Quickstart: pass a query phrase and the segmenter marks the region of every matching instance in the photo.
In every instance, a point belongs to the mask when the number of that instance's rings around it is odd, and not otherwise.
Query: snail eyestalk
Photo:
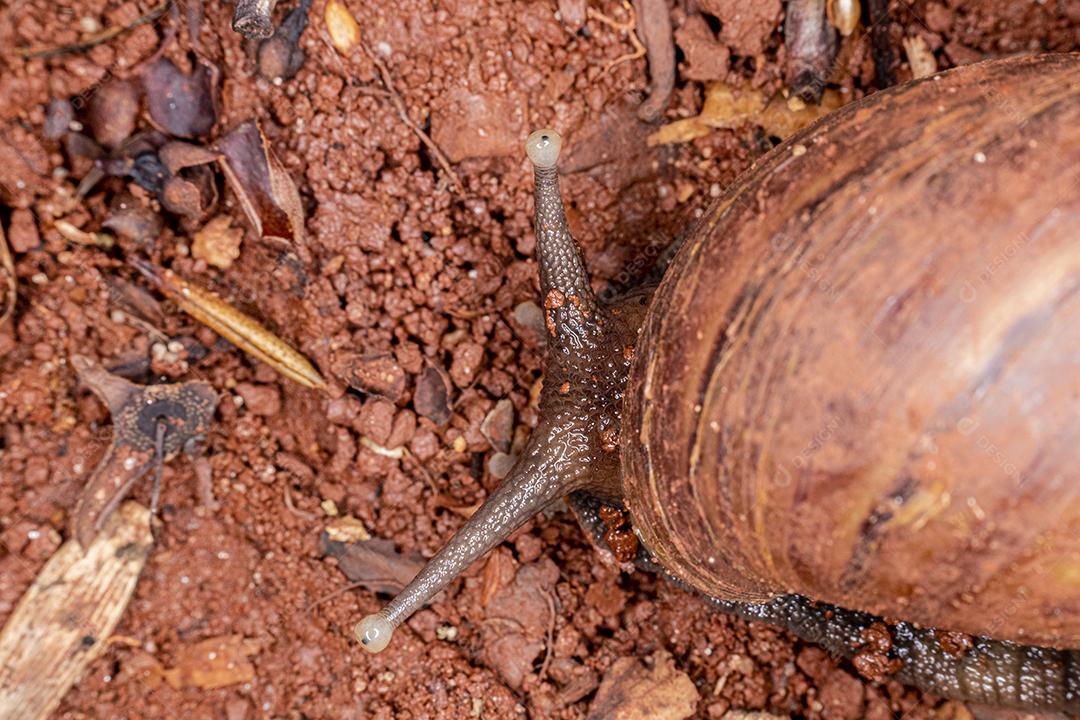
[[[526,142],[526,151],[534,167],[535,186],[534,193],[535,210],[534,223],[537,240],[537,253],[542,297],[548,334],[560,343],[578,344],[583,336],[594,336],[598,328],[596,313],[598,306],[579,248],[570,232],[562,199],[557,167],[557,162],[561,148],[561,136],[553,130],[543,129],[531,134]]]
[[[387,646],[395,628],[444,589],[477,559],[502,542],[515,530],[558,498],[576,488],[587,464],[576,456],[584,441],[583,434],[576,428],[553,427],[535,429],[525,453],[503,482],[466,523],[436,554],[401,592],[381,612],[365,617],[353,630],[363,648],[377,654]],[[571,461],[562,465],[551,462],[551,447],[568,453]]]

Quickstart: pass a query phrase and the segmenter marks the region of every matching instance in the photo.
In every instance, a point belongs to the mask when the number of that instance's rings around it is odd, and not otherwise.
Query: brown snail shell
[[[754,602],[791,592],[852,609],[965,632],[1057,647],[1080,647],[1080,278],[1080,55],[1013,58],[947,73],[852,104],[789,140],[717,202],[674,259],[647,312],[626,394],[622,456],[624,496],[640,538],[667,570],[708,595]]]

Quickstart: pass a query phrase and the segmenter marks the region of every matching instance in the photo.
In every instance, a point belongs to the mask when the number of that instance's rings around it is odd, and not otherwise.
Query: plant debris
[[[61,546],[41,569],[8,619],[0,636],[0,716],[25,720],[44,720],[52,715],[71,686],[79,681],[85,671],[108,647],[107,641],[127,607],[152,546],[147,508],[129,501],[109,518],[99,535],[88,545],[73,539]]]
[[[339,535],[328,530],[320,536],[320,552],[335,558],[340,569],[350,581],[373,592],[386,593],[397,593],[409,583],[424,564],[424,559],[418,555],[406,555],[397,551],[392,541],[376,538],[351,542],[343,542],[332,538]]]
[[[13,314],[17,299],[17,282],[14,263],[10,248],[2,227],[0,227],[0,273],[3,285],[2,305],[0,305],[0,326],[4,326]]]
[[[413,405],[417,413],[428,418],[438,425],[444,425],[450,420],[450,410],[449,401],[450,383],[449,378],[443,369],[435,366],[429,366],[419,375],[413,400]]]
[[[261,41],[257,51],[257,60],[260,74],[269,81],[279,82],[292,78],[304,63],[305,55],[299,44],[300,37],[307,25],[307,17],[312,0],[301,0],[298,6],[290,12],[271,37]]]
[[[227,215],[220,215],[213,218],[195,234],[191,250],[193,257],[206,260],[209,264],[222,269],[228,269],[240,254],[240,247],[243,237],[243,229],[231,227],[231,218]]]
[[[140,386],[106,371],[102,366],[83,356],[73,355],[70,360],[80,378],[106,405],[113,420],[113,438],[104,457],[91,475],[79,497],[73,513],[73,534],[84,547],[88,547],[114,510],[130,491],[135,482],[153,466],[156,454],[163,463],[182,450],[188,450],[206,434],[217,402],[217,395],[209,384],[197,381],[149,386]]]
[[[95,141],[110,149],[118,147],[134,134],[139,110],[140,90],[133,81],[115,78],[105,83],[91,98],[86,109],[87,123]]]
[[[150,208],[141,200],[128,191],[117,193],[110,204],[109,214],[102,223],[103,227],[114,231],[117,235],[131,240],[147,248],[151,247],[162,231],[163,223],[161,216]]]
[[[713,83],[706,88],[705,100],[699,116],[674,121],[662,127],[647,138],[650,145],[685,142],[706,136],[716,129],[735,129],[748,124],[756,124],[762,127],[767,135],[783,139],[842,105],[842,96],[834,90],[825,91],[818,104],[807,105],[797,98],[785,99],[780,93],[767,102],[761,92],[748,87],[735,89],[723,83]]]
[[[817,103],[822,96],[837,52],[837,32],[826,18],[826,0],[788,0],[784,28],[785,47],[787,54],[785,77],[793,95],[810,104]]]
[[[656,122],[661,118],[669,103],[675,84],[675,51],[670,14],[666,0],[634,0],[634,5],[638,19],[638,29],[647,54],[650,76],[650,85],[647,98],[638,109],[638,117],[647,122]]]
[[[255,677],[255,669],[249,658],[257,654],[260,648],[259,643],[236,634],[210,638],[182,648],[177,655],[176,666],[161,672],[164,679],[172,688],[195,687],[209,690],[252,681]]]
[[[359,26],[352,14],[341,0],[327,0],[324,11],[324,23],[332,44],[342,55],[348,57],[360,42],[360,31]]]
[[[131,264],[158,289],[188,314],[258,360],[265,363],[286,377],[312,389],[325,389],[326,382],[310,362],[301,354],[257,321],[228,304],[216,294],[182,279],[170,270],[161,268],[143,260],[131,259]]]
[[[170,59],[162,58],[150,65],[144,70],[142,78],[150,121],[161,131],[171,136],[191,139],[208,136],[216,123],[217,117],[210,67],[197,61],[191,74],[184,74]]]
[[[636,657],[623,657],[615,661],[604,677],[589,709],[588,720],[682,720],[691,716],[695,713],[699,697],[698,691],[690,677],[676,668],[670,654],[660,650],[651,658],[651,667],[645,667]]]
[[[304,219],[303,208],[298,191],[287,171],[270,148],[267,138],[254,121],[246,121],[218,140],[217,147],[222,156],[221,162],[225,175],[248,219],[260,237],[294,248],[302,247],[304,242]]]
[[[50,58],[68,54],[82,52],[112,39],[125,32],[146,24],[154,22],[164,14],[172,4],[172,0],[166,0],[145,14],[124,25],[113,26],[91,34],[77,42],[56,47],[48,48],[37,46],[19,48],[15,51],[20,56],[28,58]]]
[[[72,242],[80,245],[96,247],[107,249],[111,248],[115,244],[115,239],[110,235],[103,233],[83,231],[68,221],[58,220],[54,224],[54,228],[66,239]]]
[[[232,26],[235,31],[251,39],[262,39],[270,37],[274,33],[271,15],[277,0],[237,0]]]

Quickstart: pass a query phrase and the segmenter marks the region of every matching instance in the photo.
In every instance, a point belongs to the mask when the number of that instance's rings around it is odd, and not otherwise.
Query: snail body
[[[593,537],[606,537],[600,505],[624,507],[641,542],[634,560],[702,593],[722,610],[775,623],[847,657],[869,677],[894,677],[947,696],[1023,707],[1080,711],[1080,633],[1080,493],[1074,470],[1080,460],[1080,241],[1080,56],[1011,58],[962,68],[853,102],[783,143],[735,183],[686,238],[654,294],[647,287],[606,306],[594,298],[578,248],[567,230],[555,168],[558,134],[539,130],[526,144],[535,168],[537,249],[549,344],[540,420],[517,466],[477,512],[388,607],[358,624],[357,637],[371,651],[384,648],[395,628],[481,555],[540,510],[565,495]],[[958,648],[930,628],[975,636]],[[880,617],[903,619],[888,628]]]

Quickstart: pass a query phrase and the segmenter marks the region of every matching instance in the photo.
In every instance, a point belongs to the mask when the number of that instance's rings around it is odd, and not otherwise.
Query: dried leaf
[[[106,228],[112,230],[121,236],[147,246],[151,246],[161,232],[163,223],[160,215],[152,210],[132,194],[127,192],[121,192],[111,202],[108,216],[102,224]]]
[[[198,259],[204,259],[208,263],[222,269],[228,269],[240,254],[240,247],[243,236],[243,230],[231,227],[230,222],[230,217],[226,215],[219,215],[211,220],[195,234],[192,249],[192,255]]]
[[[254,319],[231,306],[214,293],[184,280],[171,271],[137,259],[132,259],[131,263],[162,292],[185,312],[210,328],[245,352],[268,365],[287,377],[309,388],[322,389],[326,387],[325,380],[305,357]]]
[[[152,545],[148,510],[132,501],[123,505],[110,519],[99,536],[85,550],[76,539],[68,541],[48,560],[9,618],[0,636],[0,716],[43,720],[51,715],[71,686],[79,680],[85,670],[107,647],[107,640],[125,610]]]
[[[902,43],[912,71],[913,78],[927,77],[937,72],[937,61],[924,39],[920,36],[914,35],[903,39]]]
[[[213,209],[217,202],[217,187],[211,170],[205,166],[197,166],[185,170],[182,174],[167,178],[159,195],[159,199],[166,210],[182,217],[189,224],[197,224]]]
[[[194,645],[185,647],[178,653],[176,666],[163,672],[165,681],[176,690],[185,687],[197,687],[205,689],[214,689],[252,681],[255,677],[255,667],[248,659],[260,650],[258,642],[236,634],[206,639]]]
[[[518,459],[518,455],[503,453],[502,451],[493,453],[488,462],[488,470],[492,477],[501,480],[508,476]]]
[[[504,548],[498,548],[490,554],[484,566],[482,581],[480,603],[482,607],[487,607],[497,592],[514,580],[516,570],[515,563]]]
[[[216,123],[217,117],[209,67],[199,62],[191,75],[186,75],[169,59],[163,58],[146,68],[142,77],[150,120],[161,131],[174,137],[195,138],[208,136]]]
[[[222,166],[230,186],[236,194],[245,213],[260,237],[290,245],[302,246],[304,235],[304,214],[300,196],[292,179],[271,149],[265,136],[253,120],[240,125],[218,141],[217,146],[222,155]]]
[[[714,83],[708,86],[702,110],[699,116],[673,121],[648,137],[648,145],[689,142],[709,134],[715,129],[734,129],[753,123],[760,124],[768,135],[784,138],[844,104],[843,96],[832,90],[825,92],[819,104],[808,105],[799,100],[790,101],[777,94],[767,104],[761,91],[748,87],[734,89],[723,83]]]
[[[300,37],[307,25],[307,16],[310,8],[311,0],[301,0],[298,6],[289,12],[284,20],[271,37],[261,41],[257,50],[257,62],[260,74],[269,81],[278,82],[292,78],[303,65],[305,54],[299,43]]]
[[[653,658],[653,668],[646,668],[634,657],[619,658],[606,673],[588,712],[587,720],[682,720],[695,714],[699,696],[693,681],[684,673],[676,669],[670,654],[660,650]]]
[[[116,276],[106,275],[105,280],[109,290],[108,296],[110,303],[118,307],[128,314],[155,327],[161,327],[164,323],[164,314],[158,301],[147,291],[136,285]]]
[[[711,83],[707,88],[701,113],[695,117],[677,120],[664,126],[648,138],[648,144],[653,145],[665,143],[688,142],[707,135],[715,128],[731,129],[741,127],[757,116],[765,108],[765,101],[761,92],[748,87],[737,91],[725,83]]]
[[[513,404],[510,400],[504,398],[497,403],[485,418],[480,427],[480,431],[489,442],[493,448],[502,453],[510,453],[513,431],[514,409]]]
[[[0,273],[4,287],[3,296],[3,302],[0,306],[0,325],[4,324],[11,316],[14,310],[17,299],[17,283],[14,262],[7,240],[2,227],[0,227]]]
[[[353,543],[370,540],[371,536],[361,521],[350,515],[336,519],[326,525],[325,531],[327,538],[332,541],[342,543]]]
[[[180,141],[171,141],[163,145],[158,151],[159,158],[171,174],[175,175],[182,169],[211,163],[219,159],[219,155],[211,149],[202,146]]]
[[[418,555],[405,555],[396,551],[392,542],[384,539],[371,539],[366,541],[347,543],[336,541],[330,537],[329,533],[324,532],[320,538],[321,553],[335,557],[342,572],[351,580],[374,592],[387,593],[397,593],[408,584],[424,565],[424,559]]]
[[[847,101],[837,90],[827,89],[817,104],[807,104],[797,97],[785,98],[779,94],[775,95],[756,119],[756,123],[761,126],[767,135],[784,139],[842,106]]]
[[[324,12],[324,19],[329,36],[335,48],[344,55],[348,56],[360,41],[360,31],[359,26],[355,19],[344,3],[339,0],[328,0]]]
[[[438,425],[442,426],[449,422],[450,416],[449,398],[450,386],[449,379],[443,369],[433,366],[428,366],[421,374],[418,379],[413,399],[414,408],[417,413],[430,419]]]
[[[50,100],[47,106],[46,115],[43,131],[44,136],[52,140],[59,140],[69,132],[72,124],[75,120],[75,109],[71,101],[54,98]]]

